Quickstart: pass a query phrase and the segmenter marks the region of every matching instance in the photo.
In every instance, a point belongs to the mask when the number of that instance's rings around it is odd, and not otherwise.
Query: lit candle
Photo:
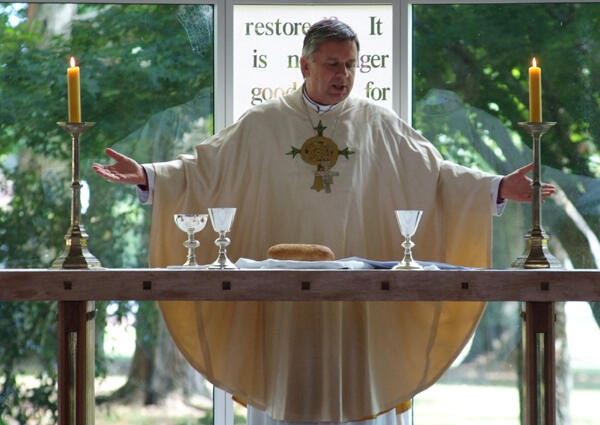
[[[537,66],[535,57],[532,60],[532,65],[529,69],[529,100],[530,118],[530,122],[542,122],[541,101],[541,68]]]
[[[81,122],[81,113],[80,90],[80,69],[76,64],[75,57],[70,57],[70,65],[67,71],[68,89],[68,122]]]

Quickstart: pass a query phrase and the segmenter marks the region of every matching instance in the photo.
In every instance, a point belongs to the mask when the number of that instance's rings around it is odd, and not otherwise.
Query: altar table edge
[[[600,270],[501,270],[495,269],[473,270],[434,270],[412,271],[372,270],[230,270],[132,269],[111,269],[102,268],[85,270],[43,269],[0,269],[0,301],[151,300],[263,301],[537,301],[542,302],[565,301],[600,301]]]

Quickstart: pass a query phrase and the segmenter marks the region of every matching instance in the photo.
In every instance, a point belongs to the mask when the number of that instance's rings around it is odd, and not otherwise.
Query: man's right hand
[[[110,148],[106,148],[105,152],[108,156],[116,161],[114,164],[108,165],[94,163],[92,166],[95,172],[108,181],[126,184],[131,184],[143,186],[147,186],[148,184],[147,177],[143,167],[134,160]]]

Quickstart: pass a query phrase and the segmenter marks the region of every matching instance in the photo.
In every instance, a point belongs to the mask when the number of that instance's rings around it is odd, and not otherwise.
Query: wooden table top
[[[51,301],[102,300],[166,300],[277,301],[469,301],[600,301],[600,270],[432,270],[410,271],[374,270],[235,270],[229,271],[211,270],[151,269],[101,269],[88,270],[34,269],[0,269],[0,300],[7,301],[47,300]]]

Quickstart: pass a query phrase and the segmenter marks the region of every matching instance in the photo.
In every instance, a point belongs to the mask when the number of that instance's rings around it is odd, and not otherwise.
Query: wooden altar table
[[[554,301],[600,301],[600,270],[441,270],[429,271],[349,270],[238,270],[229,271],[164,269],[106,269],[84,270],[0,269],[0,301],[59,301],[58,334],[59,342],[58,365],[59,425],[94,425],[94,300],[140,300],[275,301],[524,301],[526,306],[523,316],[525,325],[525,357],[526,425],[555,425]]]

